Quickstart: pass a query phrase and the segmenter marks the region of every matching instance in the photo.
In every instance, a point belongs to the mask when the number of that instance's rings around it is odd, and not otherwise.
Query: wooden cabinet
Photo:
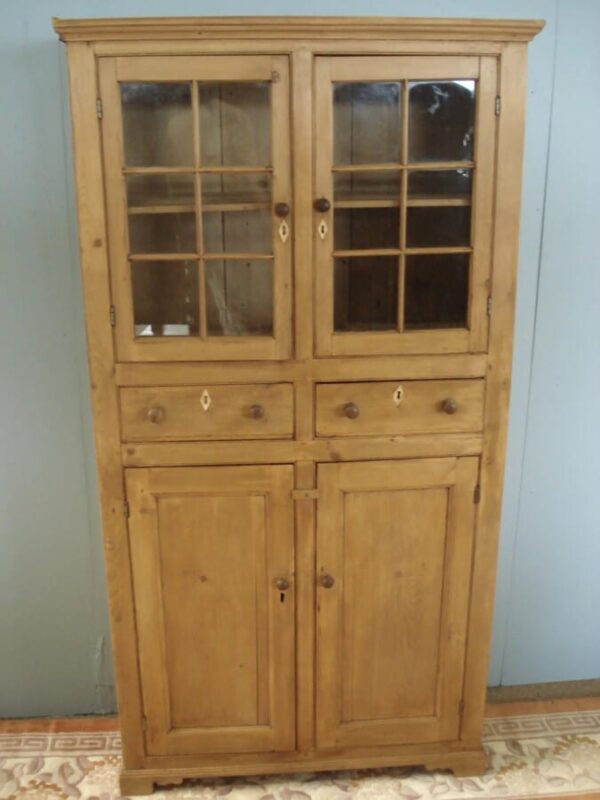
[[[529,21],[320,18],[55,20],[68,52],[83,279],[108,583],[123,749],[122,790],[135,795],[187,777],[407,765],[474,773],[485,765],[479,736],[484,706],[508,403],[517,249],[527,43],[542,26]]]

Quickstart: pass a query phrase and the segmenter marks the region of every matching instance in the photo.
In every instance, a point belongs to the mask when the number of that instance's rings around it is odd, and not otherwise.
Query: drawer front
[[[291,384],[274,384],[244,385],[219,385],[184,387],[145,387],[120,389],[122,437],[124,441],[222,439],[292,438],[293,430],[293,388]]]
[[[400,434],[473,432],[482,430],[483,418],[484,380],[427,380],[422,381],[320,384],[316,386],[316,424],[317,436],[388,435]]]

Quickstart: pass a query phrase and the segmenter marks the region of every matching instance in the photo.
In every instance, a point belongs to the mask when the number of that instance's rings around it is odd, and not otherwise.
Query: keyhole
[[[280,592],[280,603],[284,603],[285,599],[285,592]]]

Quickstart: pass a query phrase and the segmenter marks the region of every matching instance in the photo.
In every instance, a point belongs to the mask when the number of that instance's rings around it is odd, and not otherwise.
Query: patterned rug
[[[350,800],[404,800],[470,798],[518,798],[588,795],[600,791],[600,711],[494,718],[486,719],[484,737],[491,768],[483,777],[457,778],[446,772],[428,774],[396,769],[314,774],[297,776],[199,781],[155,792],[153,800],[218,800]],[[36,800],[116,800],[121,797],[118,786],[120,736],[115,732],[96,733],[25,733],[0,735],[0,798]]]

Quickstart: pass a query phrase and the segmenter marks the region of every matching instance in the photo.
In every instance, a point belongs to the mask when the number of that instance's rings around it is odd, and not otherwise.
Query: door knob
[[[319,582],[321,586],[326,589],[329,589],[333,587],[335,583],[335,579],[329,574],[325,574],[320,577]]]
[[[453,398],[449,397],[444,400],[442,404],[442,410],[447,414],[451,415],[455,414],[458,410],[458,405],[457,401]]]
[[[283,202],[279,202],[275,204],[274,209],[276,216],[283,218],[287,216],[290,212],[290,207],[288,203]]]
[[[331,206],[330,202],[327,198],[323,197],[315,200],[314,205],[314,209],[319,212],[324,213],[330,210]]]
[[[276,580],[275,585],[278,590],[283,591],[287,590],[289,587],[289,581],[285,578],[281,577],[277,579]]]
[[[344,406],[343,410],[346,417],[350,419],[356,419],[360,414],[360,410],[358,406],[353,402],[349,402]]]

